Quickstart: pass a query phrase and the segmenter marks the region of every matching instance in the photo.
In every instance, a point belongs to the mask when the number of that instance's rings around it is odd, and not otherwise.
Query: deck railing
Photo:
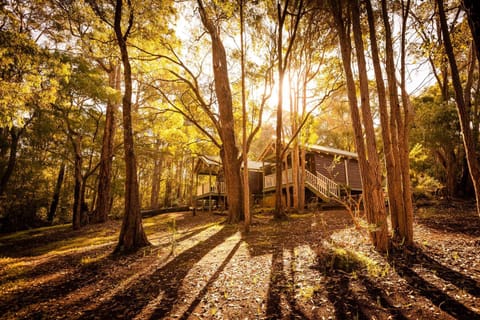
[[[306,183],[311,185],[315,190],[319,192],[323,195],[329,197],[333,196],[338,198],[340,194],[339,186],[336,182],[321,174],[319,172],[315,175],[306,169],[306,180],[305,178]]]
[[[269,174],[271,175],[266,175],[264,178],[264,189],[273,188],[276,186],[276,174]],[[292,183],[293,181],[292,169],[291,168],[286,171],[282,171],[282,184],[285,185],[288,177],[288,183]]]
[[[333,196],[338,198],[340,194],[339,185],[334,181],[323,175],[318,172],[316,175],[305,169],[305,181],[310,187],[314,189],[326,197],[330,197]],[[264,177],[264,189],[274,188],[276,185],[276,174],[272,174]],[[288,177],[288,182],[291,183],[293,182],[292,173],[292,169],[288,169],[287,172],[283,171],[282,185],[285,185],[287,180],[286,177]]]
[[[226,192],[226,187],[224,182],[213,182],[211,183],[211,184],[208,182],[201,184],[197,187],[197,191],[196,196],[200,196],[211,193],[212,194],[225,194]]]

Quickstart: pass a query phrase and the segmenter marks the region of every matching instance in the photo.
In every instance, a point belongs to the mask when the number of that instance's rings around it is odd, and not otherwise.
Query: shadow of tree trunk
[[[463,320],[480,319],[480,314],[473,311],[460,302],[451,297],[440,289],[423,278],[416,272],[412,268],[414,264],[419,262],[418,257],[414,254],[391,253],[387,258],[389,262],[395,269],[399,276],[406,280],[410,287],[421,295],[428,299],[439,308],[456,318]],[[441,265],[437,262],[434,263],[430,261],[430,267],[434,270],[436,269],[441,270],[444,276],[447,269],[455,275],[454,271]],[[464,275],[457,273],[456,277],[467,279]],[[420,256],[425,258],[425,255],[421,252],[419,252]],[[423,266],[428,268],[428,265],[423,264]],[[435,261],[430,258],[425,261],[431,260]]]
[[[182,285],[182,281],[186,276],[191,268],[207,254],[213,249],[224,242],[227,238],[236,232],[235,226],[226,226],[214,235],[182,253],[152,274],[142,278],[132,284],[125,290],[117,294],[107,301],[105,301],[96,308],[82,315],[82,319],[117,318],[134,318],[149,302],[158,298],[160,294],[164,294],[153,311],[154,318],[158,319],[167,316],[177,302],[181,295],[180,289]]]

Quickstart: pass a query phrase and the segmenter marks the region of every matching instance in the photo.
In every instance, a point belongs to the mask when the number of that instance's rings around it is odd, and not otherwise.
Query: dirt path
[[[68,226],[43,229],[0,237],[0,319],[283,319],[480,319],[480,221],[471,208],[451,208],[417,210],[415,231],[418,247],[406,253],[391,252],[387,255],[380,255],[371,249],[365,236],[354,230],[350,219],[345,211],[327,211],[293,216],[287,222],[273,222],[270,215],[256,215],[251,233],[244,235],[237,226],[227,226],[222,223],[224,217],[200,213],[194,217],[189,213],[171,213],[145,219],[144,224],[153,246],[127,257],[113,257],[109,255],[114,248],[119,224],[111,221],[106,227],[92,226],[80,231],[71,231]]]

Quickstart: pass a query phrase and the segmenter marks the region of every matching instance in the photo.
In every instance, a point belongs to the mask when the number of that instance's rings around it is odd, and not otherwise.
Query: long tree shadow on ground
[[[34,287],[28,287],[4,297],[0,297],[0,314],[4,314],[16,312],[30,305],[61,299],[70,293],[82,287],[90,284],[102,277],[103,274],[107,274],[111,268],[110,267],[111,262],[105,257],[87,265],[78,267],[76,271],[61,275],[59,279],[50,281]],[[43,311],[37,309],[37,314],[43,314]],[[53,271],[59,272],[57,269]]]
[[[117,318],[132,319],[137,315],[152,301],[156,301],[154,309],[152,313],[152,319],[159,319],[168,315],[168,314],[181,297],[181,291],[182,281],[194,265],[198,262],[213,249],[224,242],[229,237],[233,235],[237,230],[235,226],[226,226],[209,238],[186,250],[162,267],[158,269],[153,273],[141,278],[133,283],[125,290],[120,292],[102,303],[94,309],[88,311],[80,317],[83,319],[98,319]],[[160,299],[157,298],[161,295]]]
[[[99,248],[57,256],[51,258],[29,270],[5,278],[9,281],[34,279],[33,278],[51,275],[58,273],[59,277],[55,279],[34,287],[27,287],[0,298],[0,314],[4,314],[8,312],[16,312],[31,305],[52,301],[63,298],[69,294],[95,283],[105,276],[110,276],[114,265],[124,265],[130,261],[132,257],[124,257],[108,256],[105,252],[111,251],[111,246],[106,248]],[[88,303],[93,299],[97,298],[109,290],[107,286],[75,302],[78,304],[82,302]],[[209,227],[202,227],[186,233],[176,240],[179,242],[183,241],[200,233]],[[94,257],[98,254],[101,258],[89,263],[82,263],[82,259],[86,257]],[[169,244],[162,244],[152,249],[158,249],[169,246]],[[46,314],[41,310],[37,310],[36,315]],[[136,261],[140,261],[141,257],[138,253]],[[71,270],[67,273],[61,271],[67,269]],[[118,281],[124,280],[119,277]],[[32,317],[27,315],[28,318]]]
[[[338,273],[335,275],[331,273],[328,277],[328,281],[326,285],[328,292],[328,300],[334,305],[335,311],[335,319],[351,319],[366,320],[371,319],[361,302],[357,298],[353,292],[349,288],[350,277],[344,273]]]
[[[364,276],[360,276],[361,282],[366,289],[370,299],[375,300],[383,307],[387,309],[394,319],[403,320],[409,319],[404,314],[401,308],[396,307],[395,304],[385,292],[380,288],[368,277]]]
[[[479,286],[477,282],[470,278],[439,263],[424,253],[420,248],[412,254],[392,253],[387,256],[389,262],[400,276],[405,279],[412,289],[428,299],[440,309],[458,319],[465,320],[480,319],[480,315],[467,307],[463,304],[450,296],[434,285],[426,280],[415,271],[413,270],[414,264],[420,264],[425,268],[429,269],[445,280],[446,280],[457,286],[464,284],[462,288],[473,295],[478,297],[479,291]]]
[[[415,254],[409,261],[410,263],[421,264],[425,268],[430,270],[437,276],[463,290],[467,292],[473,296],[480,298],[480,284],[475,280],[467,275],[461,273],[445,266],[434,259],[420,248],[416,248]]]
[[[475,237],[480,237],[480,220],[475,210],[475,205],[464,204],[466,208],[460,207],[461,208],[450,207],[449,210],[442,210],[434,208],[419,209],[416,218],[416,223],[441,232],[455,233]]]
[[[218,278],[225,268],[230,261],[236,253],[241,244],[241,241],[238,241],[234,247],[232,248],[230,252],[205,285],[200,291],[180,318],[181,319],[186,320],[200,303],[202,299]],[[157,314],[154,313],[151,317],[151,319],[156,319]]]
[[[285,222],[279,222],[272,220],[255,224],[249,234],[244,234],[243,239],[248,245],[249,251],[252,256],[271,255],[271,266],[269,284],[266,300],[266,319],[306,319],[310,317],[299,304],[295,295],[295,269],[296,260],[294,252],[295,248],[305,245],[309,247],[317,244],[334,232],[351,226],[351,218],[343,213],[332,212],[304,216],[300,219],[293,218]],[[291,224],[295,224],[294,228]]]
[[[365,262],[361,259],[352,251],[341,249],[337,251],[329,247],[322,247],[317,256],[317,264],[311,268],[318,270],[326,279],[325,288],[327,291],[327,297],[334,308],[334,314],[336,319],[368,319],[381,318],[408,319],[400,308],[395,307],[395,303],[390,299],[383,289],[377,286],[368,274]],[[321,296],[322,292],[316,289],[315,296]],[[352,288],[356,286],[357,292]]]
[[[289,270],[285,269],[284,260],[283,247],[277,246],[273,248],[272,259],[272,263],[270,276],[270,280],[266,310],[266,319],[278,319],[282,318],[281,297],[284,296],[289,305],[290,312],[289,317],[291,319],[306,319],[308,318],[297,305],[294,289],[295,287],[293,272],[292,267],[295,262],[294,260],[290,261],[290,266]],[[290,256],[293,257],[293,248],[289,248]]]

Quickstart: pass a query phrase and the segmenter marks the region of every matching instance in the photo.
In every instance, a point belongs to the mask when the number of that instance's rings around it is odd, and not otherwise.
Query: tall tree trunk
[[[366,5],[369,28],[370,42],[372,53],[372,58],[374,69],[376,83],[382,134],[383,146],[385,157],[387,177],[387,181],[389,204],[389,208],[391,213],[392,227],[393,231],[398,233],[398,218],[400,195],[399,185],[395,181],[395,170],[396,162],[393,153],[393,148],[389,120],[386,92],[381,66],[376,34],[375,18],[373,12],[370,0],[366,0]]]
[[[125,192],[125,210],[118,242],[115,252],[119,253],[131,251],[150,244],[144,231],[142,223],[142,218],[140,210],[139,195],[139,189],[137,175],[137,168],[135,155],[131,112],[132,106],[132,80],[131,69],[126,40],[133,22],[133,9],[130,0],[127,0],[129,13],[127,32],[124,34],[121,27],[123,12],[123,0],[116,0],[114,23],[114,29],[117,41],[121,54],[121,58],[123,66],[124,84],[124,92],[122,100],[124,136],[124,145],[126,173]]]
[[[286,216],[284,210],[282,198],[282,172],[283,168],[282,161],[282,132],[283,120],[283,81],[284,77],[283,58],[283,24],[281,12],[281,4],[279,0],[277,3],[277,10],[279,23],[277,40],[278,78],[278,92],[277,97],[278,101],[276,113],[276,130],[275,153],[275,202],[274,215],[275,219],[284,219]]]
[[[304,146],[302,147],[299,146],[299,158],[300,162],[299,183],[299,201],[298,205],[301,212],[305,209],[305,186],[306,172],[305,174],[306,168],[306,142],[304,142]],[[303,120],[307,115],[307,92],[308,74],[306,74],[302,86],[302,93],[301,104],[302,108],[301,117]]]
[[[100,165],[98,179],[97,195],[95,209],[92,218],[92,223],[101,223],[106,222],[111,209],[110,205],[111,201],[112,160],[113,162],[114,148],[114,144],[116,113],[118,107],[114,101],[109,100],[106,109],[106,116],[100,160]],[[120,91],[120,80],[121,71],[119,65],[111,63],[109,73],[109,86],[119,91]]]
[[[292,207],[298,212],[300,211],[299,204],[299,195],[300,191],[299,186],[299,171],[300,167],[299,150],[299,134],[294,139],[292,143],[291,157],[292,179],[292,193],[293,199]],[[297,131],[298,126],[299,110],[299,89],[297,85],[295,88],[290,88],[290,103],[291,123],[292,133]],[[289,79],[290,82],[293,83],[293,79]]]
[[[152,176],[152,184],[150,202],[150,208],[153,209],[158,209],[159,205],[159,196],[161,180],[162,161],[159,156],[160,155],[156,154],[154,158],[154,168]],[[157,147],[157,153],[159,150]],[[158,146],[158,142],[157,140],[157,144]]]
[[[181,155],[181,159],[180,159],[178,164],[177,165],[176,180],[177,178],[177,186],[176,199],[177,203],[179,203],[183,201],[183,195],[182,197],[183,191],[182,193],[183,187],[183,179],[184,163],[185,159],[183,155]]]
[[[0,195],[5,194],[7,184],[11,177],[13,173],[16,163],[17,152],[18,148],[18,144],[21,134],[24,130],[19,130],[15,127],[11,127],[9,131],[10,131],[10,135],[11,139],[9,157],[7,166],[1,177],[0,182]]]
[[[249,232],[251,222],[250,201],[249,179],[248,162],[247,120],[246,92],[245,73],[245,56],[244,33],[244,0],[240,0],[240,16],[241,56],[241,77],[242,99],[242,145],[243,167],[243,205],[245,220],[244,227],[245,225],[245,232]]]
[[[52,225],[55,216],[59,201],[61,189],[63,183],[65,171],[66,166],[65,163],[62,163],[59,170],[52,200],[47,217],[48,222]]]
[[[446,187],[447,197],[449,198],[453,197],[456,193],[457,189],[457,167],[457,163],[456,156],[454,150],[453,151],[452,149],[445,152],[445,158],[444,163],[445,161],[446,179],[445,185]]]
[[[293,202],[293,206],[296,210],[298,212],[302,211],[299,204],[300,197],[300,193],[305,191],[300,188],[299,184],[301,167],[300,160],[300,154],[299,156],[300,151],[298,142],[298,138],[296,138],[293,144],[292,149],[291,155],[292,159],[292,170]]]
[[[476,56],[480,64],[480,2],[477,0],[463,0],[463,5],[467,14],[470,28],[473,38],[476,50]]]
[[[227,60],[225,49],[218,33],[218,29],[207,15],[202,1],[198,0],[199,10],[202,22],[210,36],[212,48],[212,59],[214,78],[215,91],[219,109],[219,133],[222,143],[220,154],[224,170],[229,214],[228,219],[228,223],[235,223],[242,219],[242,201],[241,183],[239,152],[236,144],[233,111],[232,95],[229,81]]]
[[[81,198],[83,177],[82,172],[82,164],[83,160],[81,152],[81,146],[82,136],[78,134],[75,140],[72,135],[71,140],[73,146],[75,159],[74,162],[74,177],[75,181],[74,186],[74,200],[73,204],[72,225],[73,229],[77,230],[81,228],[82,197]]]
[[[402,1],[402,18],[401,41],[401,60],[400,74],[401,78],[400,85],[403,116],[403,125],[400,129],[400,141],[399,145],[400,149],[400,159],[402,179],[402,195],[405,218],[404,216],[405,225],[401,226],[402,236],[405,240],[405,243],[410,246],[414,244],[413,233],[413,208],[410,176],[409,151],[409,145],[410,123],[411,123],[413,114],[409,96],[406,90],[406,43],[407,21],[410,8],[410,0],[405,4],[403,0]]]
[[[376,248],[381,251],[385,251],[388,247],[388,225],[381,178],[381,169],[378,157],[375,136],[375,131],[373,123],[373,117],[371,111],[367,70],[364,47],[361,30],[359,0],[353,0],[351,8],[352,12],[353,31],[357,62],[359,75],[362,117],[367,147],[368,167],[369,182],[371,185],[371,198],[372,202],[371,215],[369,223],[373,223],[377,229],[372,234]],[[366,210],[368,215],[370,210]]]
[[[299,184],[299,202],[298,204],[300,212],[303,212],[305,208],[305,181],[306,161],[306,152],[305,147],[300,149],[300,163]]]
[[[395,168],[393,176],[394,183],[397,187],[398,194],[393,194],[388,196],[397,197],[398,205],[398,212],[392,212],[392,227],[394,231],[394,236],[397,241],[402,241],[409,245],[413,244],[413,210],[411,196],[408,157],[408,138],[404,135],[408,134],[409,118],[408,105],[403,105],[403,117],[398,95],[396,73],[393,52],[393,45],[392,34],[388,15],[387,2],[382,0],[382,15],[385,32],[386,54],[386,65],[387,77],[391,115],[390,122],[390,128],[395,164]],[[402,102],[409,104],[408,97],[405,92],[402,92]],[[405,72],[404,67],[400,72]],[[402,39],[402,45],[404,44]]]
[[[295,40],[298,27],[302,15],[303,5],[303,1],[301,0],[295,3],[295,8],[297,11],[294,15],[293,25],[288,43],[286,52],[284,54],[283,41],[283,31],[289,11],[288,7],[289,1],[287,0],[283,9],[282,8],[281,1],[277,1],[277,16],[278,22],[277,45],[278,92],[278,101],[276,115],[276,132],[275,155],[275,174],[276,178],[274,218],[278,220],[287,218],[286,216],[282,200],[282,171],[288,169],[282,167],[283,155],[286,150],[283,150],[283,138],[282,134],[283,126],[283,84],[287,67],[289,63],[292,47]]]
[[[444,43],[446,53],[449,61],[452,78],[453,86],[455,93],[455,99],[460,122],[467,161],[475,192],[477,205],[477,212],[480,216],[480,166],[475,148],[475,143],[470,125],[470,116],[467,103],[465,101],[461,82],[458,68],[456,62],[452,44],[450,38],[446,17],[444,9],[443,0],[437,0],[438,7],[438,11]]]
[[[283,101],[283,86],[284,72],[280,66],[279,69],[279,76],[278,101],[276,116],[276,130],[275,153],[275,198],[275,204],[274,215],[275,219],[280,220],[286,218],[285,210],[283,205],[282,196],[282,190],[283,186],[282,177],[283,167],[282,150],[283,148],[282,143],[283,119],[282,121],[283,113]],[[279,36],[279,48],[278,50],[280,54],[278,59],[280,60],[279,67],[281,64],[281,54],[282,50],[280,46],[281,44],[281,36]]]
[[[165,162],[166,166],[167,175],[165,179],[165,192],[164,196],[163,205],[165,207],[170,207],[171,200],[172,186],[172,180],[173,162],[170,158],[166,163]]]
[[[372,181],[372,170],[367,159],[367,155],[358,106],[355,82],[352,69],[351,60],[352,48],[349,34],[345,25],[345,21],[343,17],[343,9],[340,2],[335,0],[331,0],[330,3],[339,39],[342,59],[346,79],[347,91],[356,146],[363,185],[363,189],[365,209],[367,213],[368,222],[374,224],[377,229],[374,230],[370,233],[373,244],[377,250],[382,251],[387,250],[388,244],[387,231],[387,227],[385,219],[385,209],[383,204],[378,203],[378,193],[376,184],[377,180]],[[379,220],[369,220],[377,218]],[[373,163],[374,168],[377,165]]]
[[[82,182],[80,188],[80,223],[82,227],[90,223],[89,218],[88,210],[88,206],[85,200],[86,198],[86,188],[87,184],[88,176],[83,176],[82,178]]]
[[[398,132],[400,126],[399,123],[400,116],[399,109],[399,102],[397,90],[394,59],[392,45],[392,39],[391,30],[388,18],[387,1],[382,0],[382,15],[386,41],[386,67],[385,67],[387,76],[388,90],[390,109],[390,134],[392,146],[392,152],[395,163],[393,173],[389,178],[394,186],[393,192],[389,192],[389,199],[392,200],[398,204],[397,211],[391,211],[392,217],[392,228],[394,233],[394,237],[399,239],[403,237],[401,228],[405,223],[405,218],[404,209],[402,205],[402,179],[401,173],[399,140],[400,138]]]

